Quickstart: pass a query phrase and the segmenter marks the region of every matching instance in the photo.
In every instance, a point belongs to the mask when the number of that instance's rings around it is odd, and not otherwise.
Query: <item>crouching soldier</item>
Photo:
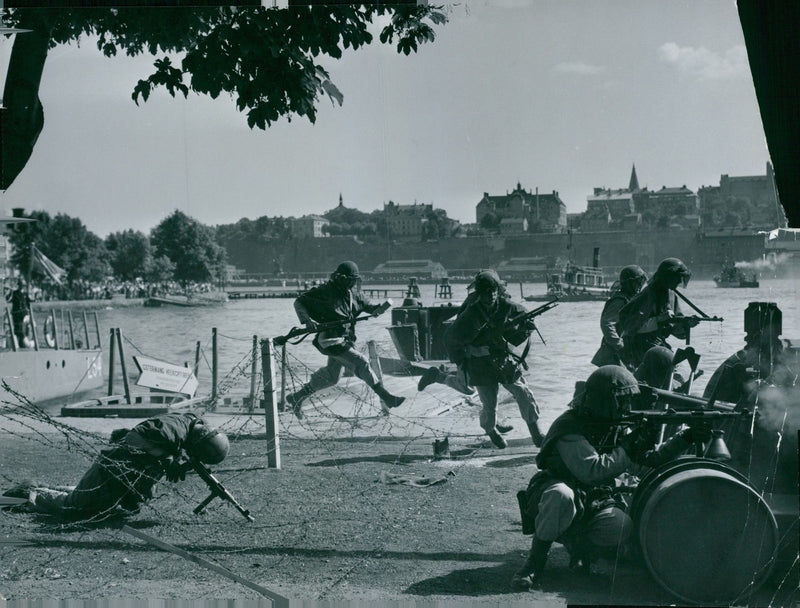
[[[640,393],[637,381],[629,371],[620,366],[609,365],[598,368],[576,392],[571,408],[557,418],[549,429],[537,458],[538,472],[532,478],[526,491],[518,493],[524,533],[534,535],[527,560],[513,577],[512,586],[517,589],[530,589],[539,583],[552,542],[557,541],[566,546],[571,556],[570,565],[588,568],[591,559],[613,556],[630,538],[633,525],[620,494],[615,491],[615,478],[625,472],[640,473],[644,467],[655,467],[683,453],[695,439],[708,440],[711,431],[684,429],[656,449],[656,435],[652,429],[640,426],[618,439],[620,419],[631,410],[631,401]]]
[[[226,435],[208,426],[202,419],[191,413],[172,413],[157,416],[144,421],[130,430],[120,429],[112,433],[111,444],[103,450],[75,488],[68,492],[41,488],[31,488],[27,496],[33,510],[72,519],[97,520],[116,514],[135,514],[143,503],[153,498],[154,485],[163,477],[172,482],[183,480],[189,467],[187,458],[193,458],[205,464],[216,464],[223,461],[229,449],[229,442]]]

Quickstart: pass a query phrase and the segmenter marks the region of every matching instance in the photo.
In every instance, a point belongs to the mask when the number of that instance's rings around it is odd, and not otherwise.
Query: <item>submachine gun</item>
[[[724,318],[716,316],[710,316],[704,312],[683,294],[674,288],[675,295],[699,314],[695,315],[673,315],[658,324],[668,326],[681,325],[684,329],[686,344],[690,344],[690,333],[691,327],[699,322],[722,322]]]
[[[218,497],[229,502],[232,505],[249,521],[255,521],[248,510],[244,508],[212,473],[207,467],[198,460],[188,456],[188,461],[195,471],[208,486],[211,491],[210,495],[193,510],[194,514],[199,514],[213,499]]]
[[[732,404],[724,402],[716,402],[714,394],[710,399],[706,399],[660,389],[644,384],[640,384],[640,404],[649,407],[658,407],[663,404],[664,409],[633,410],[621,419],[620,426],[641,426],[686,425],[692,428],[708,428],[720,423],[749,417],[752,413],[746,409],[738,409]],[[706,448],[700,441],[695,444],[696,455],[716,458],[723,460],[730,460],[730,454],[724,442],[722,430],[711,428],[712,439]]]

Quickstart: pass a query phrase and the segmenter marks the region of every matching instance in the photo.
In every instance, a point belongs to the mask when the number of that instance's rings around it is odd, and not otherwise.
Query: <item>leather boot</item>
[[[544,436],[538,426],[538,421],[533,421],[535,422],[528,423],[528,428],[532,438],[533,443],[537,447],[541,447],[544,440]]]
[[[293,393],[288,394],[286,397],[286,403],[292,407],[293,412],[298,419],[303,419],[302,406],[302,401],[313,392],[306,384],[301,389]]]
[[[393,395],[386,390],[382,383],[377,383],[373,388],[374,392],[378,395],[388,408],[395,408],[400,406],[405,400],[405,398]]]
[[[441,378],[441,373],[439,369],[435,367],[432,367],[424,371],[417,385],[418,391],[422,391],[431,384],[439,382]]]
[[[515,574],[512,580],[512,587],[518,590],[528,590],[539,584],[541,575],[545,566],[552,541],[544,541],[540,540],[534,536],[532,540],[531,548],[524,564]]]

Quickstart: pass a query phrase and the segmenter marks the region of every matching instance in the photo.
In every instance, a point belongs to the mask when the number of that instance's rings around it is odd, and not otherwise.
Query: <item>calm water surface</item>
[[[219,306],[200,308],[109,308],[98,313],[107,366],[108,328],[119,327],[125,337],[126,358],[140,354],[179,364],[194,364],[196,343],[201,342],[202,355],[199,369],[200,393],[209,393],[211,384],[211,329],[217,327],[220,383],[227,377],[240,377],[232,392],[246,393],[250,382],[240,374],[240,367],[248,371],[253,335],[261,338],[281,335],[298,324],[291,299],[254,299],[233,301]],[[538,325],[547,345],[535,338],[528,359],[527,379],[543,408],[561,410],[571,397],[575,381],[585,379],[595,368],[589,362],[600,343],[599,319],[603,302],[561,303],[539,318]],[[692,330],[691,344],[701,356],[700,367],[706,373],[696,381],[692,394],[700,394],[714,369],[743,343],[743,311],[750,301],[776,301],[783,312],[783,337],[800,340],[799,280],[762,280],[759,289],[720,289],[711,281],[691,281],[683,293],[710,316],[722,316],[724,323],[704,322]],[[365,348],[368,340],[375,340],[381,356],[396,356],[388,331],[390,312],[359,325],[357,346]],[[288,348],[289,365],[312,370],[323,364],[325,359],[312,347],[310,339]],[[521,288],[524,295],[544,293],[544,284],[524,284]],[[435,285],[422,285],[422,302],[434,302]],[[466,285],[453,285],[455,303],[466,296]],[[520,299],[520,284],[511,284],[508,289],[515,299]],[[129,373],[136,378],[136,369],[128,362]],[[529,309],[540,303],[526,302]],[[674,348],[684,344],[680,341],[673,341]]]

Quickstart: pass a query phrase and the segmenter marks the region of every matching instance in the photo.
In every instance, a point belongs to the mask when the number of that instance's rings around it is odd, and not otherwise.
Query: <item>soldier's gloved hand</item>
[[[526,319],[524,323],[524,329],[528,331],[532,331],[536,330],[536,327],[534,319]]]
[[[654,448],[657,438],[657,434],[654,428],[649,425],[639,425],[628,434],[619,439],[618,445],[624,449],[630,459],[634,462],[640,462],[645,454]]]
[[[681,431],[680,433],[682,438],[687,442],[693,444],[700,443],[704,444],[709,442],[712,437],[712,432],[711,425],[707,423],[700,424],[697,424]]]
[[[173,483],[184,480],[186,476],[186,469],[187,463],[183,460],[179,458],[173,460],[168,464],[165,475],[167,480]]]

